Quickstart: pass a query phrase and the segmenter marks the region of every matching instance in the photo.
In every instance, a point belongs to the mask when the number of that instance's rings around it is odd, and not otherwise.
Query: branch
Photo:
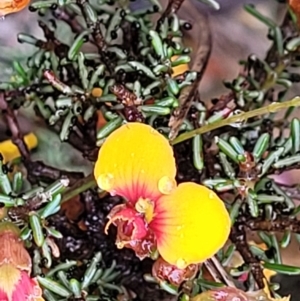
[[[59,20],[61,20],[68,24],[70,27],[72,31],[72,32],[77,34],[82,32],[84,29],[84,27],[77,21],[76,16],[77,15],[73,14],[67,12],[61,8],[58,8],[52,12],[54,17]]]
[[[71,172],[62,170],[49,166],[45,164],[41,161],[33,161],[35,162],[28,160],[24,161],[25,166],[28,171],[31,180],[38,179],[40,180],[51,181],[51,182],[59,179],[64,176],[68,178],[70,181],[70,185],[73,185],[78,180],[84,177],[84,174],[81,172]]]
[[[12,141],[18,148],[22,158],[25,166],[28,172],[28,176],[32,182],[36,182],[36,179],[43,179],[53,181],[57,180],[63,176],[69,178],[71,185],[84,176],[82,172],[70,172],[57,169],[46,165],[42,161],[37,161],[33,162],[30,158],[30,153],[24,140],[24,136],[20,129],[19,125],[13,110],[9,106],[5,98],[5,94],[0,92],[0,109],[1,109],[8,127],[11,133],[12,137]]]
[[[260,218],[247,220],[246,227],[253,231],[265,231],[272,232],[270,231],[279,232],[283,232],[287,230],[289,230],[294,233],[300,234],[300,221],[296,219],[291,219],[290,217],[280,216],[273,220],[265,220]]]
[[[157,31],[159,28],[161,23],[162,24],[164,22],[165,18],[166,18],[172,13],[177,13],[179,9],[180,9],[182,5],[185,0],[169,0],[166,8],[159,19],[158,18],[156,29]]]
[[[192,104],[198,96],[198,90],[200,82],[202,78],[208,62],[210,56],[212,45],[212,38],[210,29],[208,25],[208,18],[203,14],[198,14],[197,24],[198,26],[197,31],[199,38],[199,46],[195,54],[192,65],[191,70],[198,72],[197,78],[193,84],[186,87],[181,91],[178,101],[179,101],[179,107],[175,109],[169,121],[170,132],[169,137],[172,141],[178,134],[180,127],[185,119]]]
[[[93,174],[91,174],[86,177],[81,179],[80,179],[74,183],[72,185],[64,194],[62,203],[63,202],[65,202],[82,193],[88,190],[96,187],[97,185]]]
[[[0,93],[0,108],[3,114],[6,123],[11,133],[12,137],[12,142],[17,146],[22,157],[26,160],[30,160],[30,154],[26,144],[24,140],[24,136],[23,135],[20,131],[19,126],[17,120],[13,111],[8,105],[5,99],[4,93]]]
[[[259,289],[263,289],[264,287],[264,283],[263,281],[264,277],[262,268],[260,262],[252,253],[247,243],[246,239],[245,226],[236,222],[234,226],[232,227],[230,235],[230,239],[235,245],[237,250],[238,250],[242,257],[245,263],[251,267],[251,272],[257,285]]]
[[[79,6],[81,10],[86,23],[88,27],[92,32],[92,36],[94,40],[95,44],[98,49],[98,52],[103,62],[107,67],[110,73],[114,73],[113,72],[114,69],[112,64],[108,58],[105,52],[106,48],[107,48],[107,44],[102,33],[99,21],[93,22],[90,18],[88,14],[86,13],[85,6],[88,6],[89,4],[87,0],[77,0],[76,2],[78,6]]]
[[[295,59],[295,55],[291,54],[286,55],[283,57],[279,54],[276,42],[274,42],[267,53],[265,61],[270,66],[275,66],[271,68],[276,72],[277,76],[270,80],[267,75],[266,71],[262,67],[259,61],[257,62],[252,62],[252,68],[254,72],[254,78],[260,85],[262,90],[270,90],[277,82],[273,79],[278,77],[278,75],[282,73],[286,67],[290,65]],[[178,131],[178,129],[176,134],[176,125],[172,125],[173,120],[176,121],[180,119],[179,116],[172,116],[169,125],[174,132],[171,131],[169,138],[174,141],[171,141],[172,144],[176,144],[192,137],[198,134],[206,133],[207,132],[226,125],[230,125],[230,122],[237,122],[229,119],[231,118],[208,125],[187,133],[185,133],[176,138]],[[298,36],[298,32],[296,27],[291,20],[289,12],[287,12],[282,23],[280,27],[284,40],[288,40]],[[245,78],[245,82],[241,84],[246,88],[251,88],[252,84]],[[230,91],[227,98],[223,96],[228,101],[233,98],[235,98],[231,91]],[[221,108],[227,103],[223,101],[219,107]],[[245,121],[243,114],[236,116],[242,117],[241,121]],[[189,94],[189,97],[193,99],[196,95]],[[260,112],[259,115],[248,115],[254,117],[262,115]],[[184,113],[186,114],[183,108],[182,109],[183,110],[180,114]],[[265,112],[270,113],[278,112],[277,111]],[[175,111],[174,114],[178,114],[180,113],[178,112]],[[177,109],[181,110],[181,106]],[[205,23],[204,26],[208,26]],[[187,110],[190,108],[188,106]]]

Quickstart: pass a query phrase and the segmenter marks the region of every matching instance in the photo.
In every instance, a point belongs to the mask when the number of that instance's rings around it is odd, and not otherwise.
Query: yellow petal
[[[286,296],[280,299],[274,299],[274,301],[290,301],[291,296],[289,295],[290,296]]]
[[[272,298],[269,300],[274,301],[290,301],[291,296],[289,295],[284,297],[277,299],[279,298]]]
[[[7,296],[8,300],[11,300],[16,287],[21,278],[21,272],[17,268],[12,265],[8,264],[4,264],[0,266],[0,296],[5,295]]]
[[[167,139],[149,125],[138,123],[127,123],[116,130],[108,137],[100,149],[94,172],[95,177],[100,188],[114,194],[122,196],[135,203],[140,198],[155,200],[163,193],[170,193],[176,185],[175,181],[176,167],[172,149]]]
[[[274,271],[267,269],[263,269],[263,273],[268,282],[270,282],[272,277],[276,275],[277,273]],[[266,244],[264,243],[257,243],[253,241],[249,241],[249,245],[252,245],[257,246],[263,250],[265,251],[269,249],[268,248]],[[268,288],[267,284],[265,284],[265,288]]]
[[[266,279],[263,279],[264,284],[264,288],[263,291],[266,295],[267,296],[269,301],[290,301],[290,295],[277,299],[276,298],[272,298],[268,283]],[[266,277],[265,273],[264,274]]]
[[[249,298],[249,301],[259,300],[266,301],[290,301],[290,296],[286,296],[282,298],[273,298],[270,296],[270,292],[269,294],[266,294],[266,292],[264,290],[260,289],[261,290],[251,291],[246,292],[246,294]]]
[[[263,273],[267,280],[270,281],[272,277],[276,275],[277,273],[274,271],[267,269],[263,269]]]
[[[16,145],[10,140],[6,140],[2,142],[0,142],[0,153],[2,154],[4,161],[4,163],[7,163],[9,161],[13,161],[13,160],[18,158],[21,156],[19,151]],[[25,135],[24,140],[29,150],[30,150],[36,147],[37,145],[37,138],[33,133],[29,133],[31,134]]]
[[[187,64],[183,64],[176,66],[172,68],[173,74],[172,72],[172,76],[173,78],[186,72],[187,71],[189,71],[189,65]],[[171,57],[171,61],[175,61],[179,56],[177,55],[175,55]]]
[[[229,215],[222,200],[212,191],[204,186],[189,182],[180,184],[170,195],[164,195],[156,201],[154,212],[155,216],[149,226],[154,232],[156,236],[158,250],[162,257],[168,262],[182,269],[189,264],[196,264],[202,262],[211,257],[224,245],[229,236],[231,223]]]

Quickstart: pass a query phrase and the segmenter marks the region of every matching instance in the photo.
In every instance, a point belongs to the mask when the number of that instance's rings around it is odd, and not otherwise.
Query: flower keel
[[[113,223],[117,228],[117,233],[116,244],[119,249],[126,247],[134,250],[137,256],[141,259],[148,257],[155,251],[156,247],[155,239],[146,222],[143,215],[135,210],[134,208],[130,208],[125,205],[118,205],[112,209],[108,217],[110,219],[105,228],[105,232],[107,233],[109,226]]]

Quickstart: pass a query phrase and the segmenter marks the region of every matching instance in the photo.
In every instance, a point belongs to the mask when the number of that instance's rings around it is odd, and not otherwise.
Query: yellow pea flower
[[[100,188],[109,192],[113,195],[118,195],[126,198],[126,203],[115,207],[111,211],[106,229],[112,224],[116,225],[118,230],[116,245],[120,248],[127,247],[133,249],[140,259],[150,256],[156,249],[165,261],[182,269],[191,264],[198,264],[213,256],[225,243],[229,235],[231,223],[229,215],[222,200],[211,190],[204,186],[189,182],[177,185],[175,180],[176,166],[173,151],[167,139],[150,126],[140,123],[127,123],[116,130],[108,137],[100,149],[93,173]]]

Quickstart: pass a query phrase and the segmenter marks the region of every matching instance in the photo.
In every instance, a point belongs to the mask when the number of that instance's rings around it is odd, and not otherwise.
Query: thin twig
[[[282,216],[280,216],[273,220],[267,220],[260,218],[255,219],[253,218],[247,220],[246,225],[250,230],[255,231],[263,231],[272,232],[270,231],[279,232],[283,232],[287,230],[288,230],[294,233],[300,234],[300,221],[296,219],[291,219],[293,218]]]
[[[67,23],[70,27],[73,33],[81,33],[84,29],[84,27],[77,21],[76,16],[74,13],[72,14],[61,8],[57,8],[57,9],[53,11],[53,15],[56,19],[61,20]]]
[[[206,262],[206,266],[211,273],[213,272],[213,270],[211,266],[212,265],[217,272],[218,270],[218,272],[226,286],[231,287],[236,287],[231,277],[225,270],[216,256],[214,256],[209,260],[208,261],[209,263]],[[214,280],[217,281],[217,279]]]
[[[80,179],[85,175],[81,172],[73,172],[62,170],[49,166],[45,164],[41,161],[36,161],[26,160],[25,159],[24,164],[30,176],[30,179],[33,180],[32,178],[40,180],[43,180],[52,182],[59,179],[64,176],[66,176],[70,181],[70,185],[73,185],[78,180]]]
[[[270,48],[268,52],[265,60],[268,65],[275,65],[274,70],[276,73],[278,75],[271,80],[267,77],[266,71],[260,66],[254,69],[255,75],[255,80],[261,84],[262,90],[269,90],[276,84],[276,80],[273,80],[289,65],[293,59],[293,56],[289,55],[285,57],[281,57],[278,53],[277,45],[275,41]],[[179,116],[171,117],[169,125],[174,132],[171,131],[169,137],[172,144],[176,144],[190,138],[197,134],[204,133],[211,130],[211,129],[208,130],[209,126],[205,126],[195,130],[189,133],[185,133],[176,138],[181,124],[183,120],[180,119]],[[285,39],[290,39],[294,37],[298,36],[298,32],[290,17],[289,11],[287,12],[282,23],[280,27],[282,32]],[[222,124],[222,120],[221,122],[217,122],[218,126],[216,128],[226,125],[230,124],[226,122]],[[179,127],[171,124],[178,120],[179,122]],[[175,109],[174,115],[178,114],[181,109],[181,105],[176,112]],[[196,95],[189,94],[189,98],[193,99]],[[246,81],[242,84],[249,86],[250,82]],[[232,91],[228,95],[228,99],[231,99]],[[185,117],[187,113],[183,110],[181,114],[185,112]],[[194,132],[194,135],[189,134]],[[205,23],[204,26],[208,26]],[[187,107],[187,111],[190,109]]]
[[[158,30],[160,25],[161,24],[162,24],[165,19],[166,18],[172,13],[176,13],[181,7],[183,3],[186,0],[169,0],[166,8],[160,18],[158,19],[157,24],[156,30]]]
[[[179,107],[173,112],[171,117],[169,121],[169,125],[170,129],[169,139],[172,140],[177,136],[181,125],[186,117],[191,106],[193,102],[197,97],[199,85],[202,78],[208,62],[210,56],[212,45],[212,38],[208,20],[207,16],[203,14],[198,14],[197,25],[197,32],[199,35],[199,46],[195,55],[191,69],[192,71],[196,71],[198,74],[197,78],[192,85],[183,88],[180,94],[179,99]]]
[[[90,18],[86,12],[85,7],[85,6],[89,4],[87,0],[77,0],[76,2],[78,6],[79,6],[81,10],[86,23],[89,29],[91,30],[93,39],[94,39],[95,44],[98,49],[98,52],[101,58],[101,59],[108,69],[110,73],[113,73],[114,68],[111,62],[108,58],[105,52],[107,48],[107,44],[101,30],[100,23],[99,21],[93,22]]]
[[[18,148],[22,157],[26,160],[30,160],[30,154],[27,146],[24,140],[24,137],[19,128],[19,126],[17,120],[13,111],[8,105],[8,104],[5,99],[4,93],[0,93],[0,108],[4,116],[5,121],[11,133],[12,137],[12,141]]]
[[[246,237],[245,226],[236,222],[232,228],[231,231],[230,235],[230,239],[235,245],[237,250],[238,250],[242,257],[245,263],[251,267],[251,272],[255,281],[259,290],[264,288],[264,281],[263,283],[264,276],[262,268],[259,259],[256,258],[252,253],[246,240]]]
[[[0,109],[3,114],[8,127],[11,133],[12,137],[12,141],[18,148],[22,158],[25,166],[28,172],[28,176],[31,181],[36,182],[36,179],[41,180],[43,179],[47,181],[54,181],[64,176],[70,179],[70,183],[71,185],[77,180],[83,177],[83,173],[79,172],[71,172],[60,170],[54,167],[48,166],[41,161],[37,161],[33,162],[30,158],[30,153],[24,140],[24,136],[20,129],[19,125],[13,110],[11,109],[6,101],[4,93],[0,93]]]
[[[268,172],[270,174],[279,175],[283,173],[291,170],[295,170],[300,169],[300,162],[298,162],[296,163],[288,166],[280,167],[282,168],[277,168],[271,167]]]
[[[91,174],[86,177],[77,181],[64,193],[62,202],[65,202],[82,193],[88,190],[88,189],[95,188],[97,185],[93,174]]]
[[[300,97],[297,96],[291,100],[280,103],[276,102],[270,104],[270,105],[247,112],[241,113],[225,119],[209,124],[205,125],[200,128],[184,133],[179,136],[172,141],[171,140],[171,144],[174,145],[194,137],[199,134],[203,134],[222,127],[236,123],[244,122],[248,119],[253,117],[257,117],[265,114],[278,112],[283,109],[287,109],[290,107],[296,107],[300,106]]]

